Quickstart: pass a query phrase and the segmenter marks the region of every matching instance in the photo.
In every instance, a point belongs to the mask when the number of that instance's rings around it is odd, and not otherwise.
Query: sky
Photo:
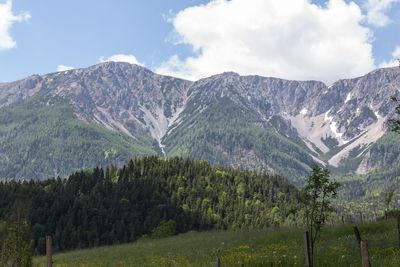
[[[161,74],[195,80],[227,71],[233,71],[243,75],[258,75],[299,80],[319,80],[329,84],[339,79],[361,76],[376,68],[398,65],[396,58],[400,58],[400,0],[212,0],[110,0],[0,0],[0,82],[8,82],[28,76],[85,67],[108,61],[122,61],[141,65]]]

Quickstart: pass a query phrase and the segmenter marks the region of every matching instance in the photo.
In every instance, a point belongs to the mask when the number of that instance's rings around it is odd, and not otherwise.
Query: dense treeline
[[[166,159],[157,157],[147,157],[140,159],[134,159],[121,169],[113,167],[78,172],[65,179],[52,179],[44,181],[13,181],[0,183],[0,218],[6,219],[16,202],[28,209],[27,219],[31,227],[32,238],[37,252],[44,252],[45,235],[49,233],[53,235],[56,250],[62,250],[128,242],[136,240],[144,236],[162,236],[163,232],[178,233],[194,230],[254,228],[264,228],[295,220],[295,214],[300,198],[298,190],[280,177],[257,174],[253,172],[211,167],[206,161],[194,161],[177,158]]]

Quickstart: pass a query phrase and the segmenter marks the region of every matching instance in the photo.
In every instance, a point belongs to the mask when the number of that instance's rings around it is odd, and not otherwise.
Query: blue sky
[[[132,55],[143,65],[160,73],[195,79],[225,71],[234,71],[244,74],[256,74],[294,79],[319,79],[329,83],[336,79],[359,75],[376,67],[393,64],[396,47],[400,47],[400,5],[398,0],[364,0],[356,1],[330,0],[337,3],[328,8],[327,1],[316,1],[304,4],[302,0],[263,1],[255,0],[210,1],[202,0],[117,0],[113,1],[99,0],[34,0],[0,0],[0,82],[11,81],[34,74],[43,74],[57,71],[57,66],[85,67],[96,64],[116,54]],[[1,5],[12,4],[11,12],[15,19],[10,23],[1,12]],[[276,13],[268,13],[274,7],[282,18],[276,26],[268,17],[275,17]],[[265,16],[261,21],[251,21],[263,7]],[[15,44],[1,45],[2,38],[11,37]],[[297,10],[290,11],[293,5],[284,4],[298,2]],[[304,37],[305,44],[297,44],[296,39]],[[312,4],[320,5],[320,9],[310,8]],[[344,18],[337,19],[341,24],[335,25],[338,14]],[[312,50],[305,47],[309,44],[317,49]],[[258,38],[264,34],[270,38]],[[295,31],[290,30],[304,24]],[[305,54],[307,58],[301,58],[300,54]],[[363,13],[358,15],[357,8]],[[343,57],[339,61],[334,57]],[[333,58],[329,53],[336,53]],[[329,9],[332,13],[323,12]],[[331,31],[330,36],[325,33]]]
[[[176,12],[188,6],[199,4],[207,1],[180,0],[176,1],[152,0],[121,0],[115,1],[81,0],[56,1],[52,0],[13,0],[13,12],[28,11],[31,17],[27,21],[14,24],[11,29],[11,34],[17,43],[17,47],[0,52],[0,81],[10,81],[36,73],[54,72],[59,64],[80,67],[89,66],[98,63],[98,59],[116,54],[133,54],[148,66],[155,66],[177,49],[184,53],[190,50],[183,47],[178,48],[171,43],[166,41],[173,29],[171,24],[163,18],[171,12]]]

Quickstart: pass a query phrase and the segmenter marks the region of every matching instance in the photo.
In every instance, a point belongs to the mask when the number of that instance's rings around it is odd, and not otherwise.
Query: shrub
[[[155,239],[156,239],[168,237],[175,235],[176,231],[176,223],[174,220],[170,220],[166,221],[164,220],[159,223],[159,224],[153,231],[152,235],[150,236]]]

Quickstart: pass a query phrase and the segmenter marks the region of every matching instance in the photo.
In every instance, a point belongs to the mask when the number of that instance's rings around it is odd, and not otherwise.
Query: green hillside
[[[221,258],[221,267],[228,266],[274,266],[278,267],[299,266],[304,266],[302,230],[271,230],[260,231],[231,231],[198,233],[193,232],[159,240],[141,240],[132,244],[114,246],[56,254],[54,258],[56,266],[75,267],[82,266],[139,266],[143,267],[174,266],[214,266],[218,255]],[[352,226],[341,226],[327,229],[323,234],[317,248],[316,266],[332,267],[345,266],[361,266],[361,260],[359,248],[354,237]],[[400,260],[400,251],[398,247],[396,229],[394,220],[385,222],[371,223],[360,226],[361,235],[368,243],[372,266],[397,267]],[[45,262],[45,257],[35,257],[33,266],[43,266]]]
[[[299,178],[307,175],[311,166],[315,163],[304,147],[297,144],[277,132],[270,123],[261,121],[258,115],[251,110],[234,102],[229,97],[217,97],[210,104],[200,108],[203,112],[196,112],[197,107],[193,105],[186,107],[185,113],[180,116],[186,117],[184,122],[174,129],[163,141],[167,146],[167,153],[173,156],[187,156],[191,158],[206,160],[216,165],[229,166],[241,162],[240,168],[260,170],[275,170],[275,173],[286,176],[289,180],[299,182]]]
[[[97,166],[102,166],[125,163],[129,159],[136,156],[156,154],[152,147],[152,139],[147,136],[138,136],[134,139],[126,135],[108,129],[96,123],[87,123],[77,118],[68,103],[57,98],[47,99],[38,95],[26,101],[0,110],[0,178],[6,179],[13,178],[36,179],[46,177],[50,178],[58,176],[64,177],[78,169],[93,168]]]
[[[385,197],[387,193],[394,191],[394,203],[400,198],[400,165],[400,160],[399,156],[400,146],[400,137],[398,133],[388,132],[366,151],[365,150],[366,147],[357,147],[351,150],[347,159],[340,164],[338,168],[328,166],[334,178],[342,183],[340,197],[341,202],[351,201],[353,203],[346,206],[352,206],[353,210],[359,210],[368,211],[372,214],[381,211],[385,209]],[[357,174],[356,171],[361,162],[371,170],[365,174]],[[364,157],[360,157],[361,153]]]

